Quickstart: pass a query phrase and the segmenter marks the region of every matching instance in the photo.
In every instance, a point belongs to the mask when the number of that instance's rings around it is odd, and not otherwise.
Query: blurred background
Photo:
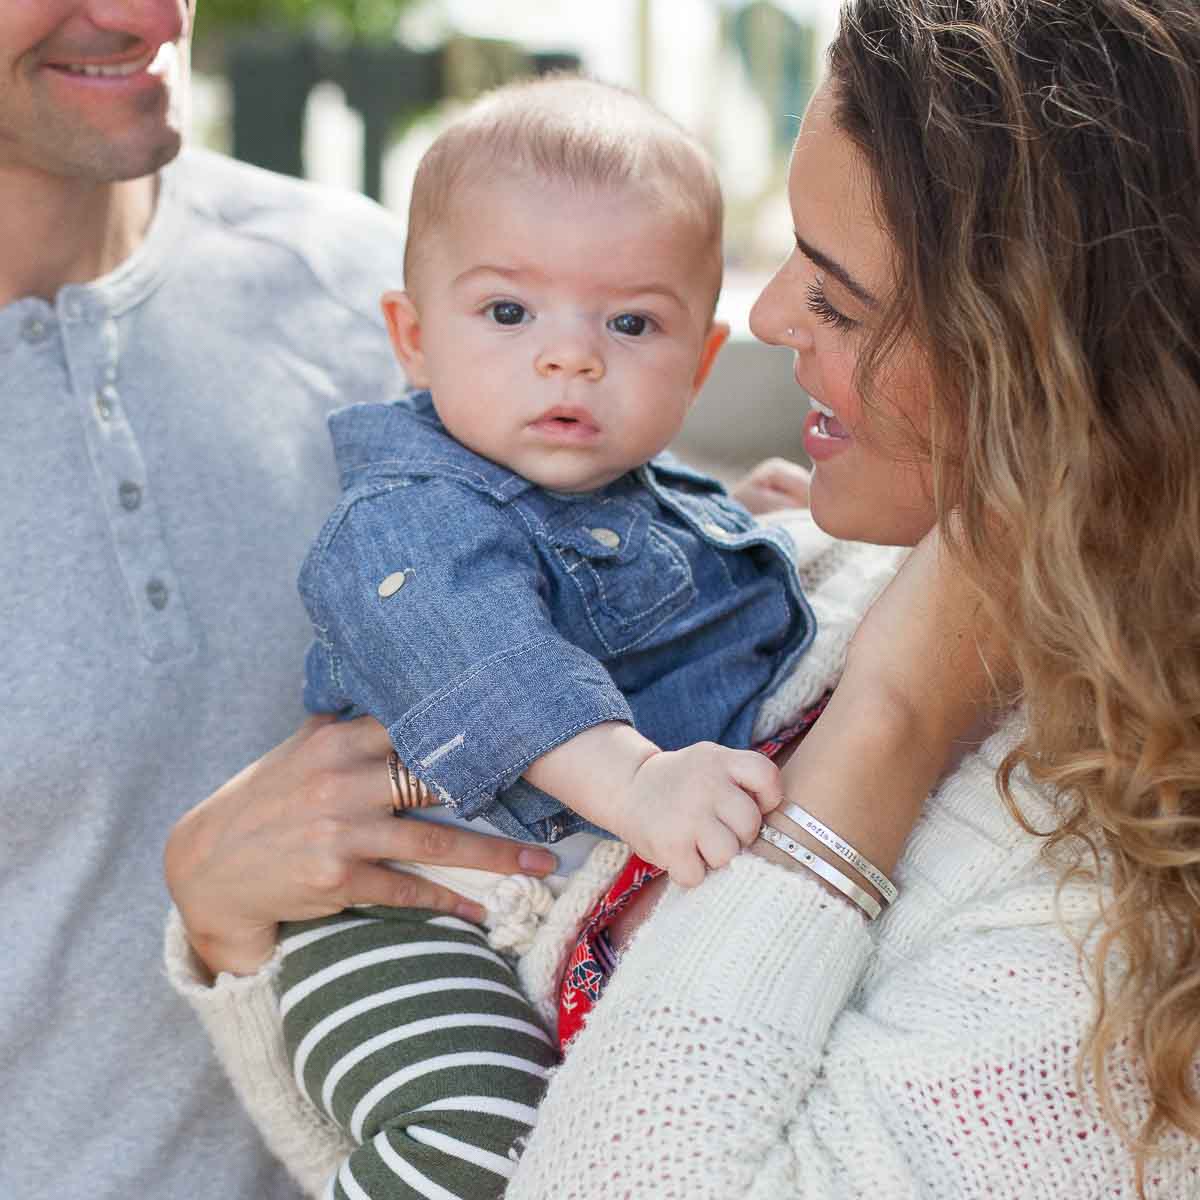
[[[473,0],[200,0],[194,45],[193,140],[257,164],[372,195],[404,221],[409,185],[417,161],[441,126],[478,92],[510,78],[566,67],[639,90],[700,137],[716,158],[726,197],[726,282],[718,312],[734,330],[676,448],[690,460],[730,481],[753,462],[776,452],[803,459],[799,433],[807,405],[792,376],[790,353],[761,346],[750,338],[746,319],[754,297],[793,244],[785,187],[788,151],[836,20],[837,0],[506,0],[501,5]]]

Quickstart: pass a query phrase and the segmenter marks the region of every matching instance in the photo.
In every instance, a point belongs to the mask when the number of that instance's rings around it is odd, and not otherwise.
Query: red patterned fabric
[[[615,964],[615,955],[605,933],[615,917],[631,903],[647,882],[663,874],[663,869],[632,854],[622,872],[592,910],[581,929],[575,946],[566,963],[560,985],[558,1024],[559,1045],[564,1049],[582,1027],[587,1016],[597,1001]],[[817,703],[803,713],[799,720],[770,739],[757,744],[752,748],[773,759],[786,747],[801,739],[813,726],[828,702],[827,692]]]

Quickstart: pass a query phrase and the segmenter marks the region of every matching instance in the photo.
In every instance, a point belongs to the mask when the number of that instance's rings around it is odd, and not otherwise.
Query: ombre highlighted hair
[[[1059,794],[1061,821],[1044,836],[1067,873],[1103,880],[1104,910],[1084,955],[1098,1007],[1080,1057],[1103,1107],[1135,1148],[1140,1192],[1148,1157],[1170,1127],[1200,1138],[1197,1062],[1200,1057],[1200,7],[1195,0],[850,0],[830,54],[836,121],[873,168],[876,211],[893,242],[896,292],[863,360],[861,385],[867,398],[896,340],[910,335],[930,364],[933,404],[929,446],[939,520],[1014,651],[1029,730],[1000,773],[1002,794],[1018,766]],[[1136,1129],[1120,1120],[1111,1065],[1116,1050],[1135,1053],[1150,1098]]]

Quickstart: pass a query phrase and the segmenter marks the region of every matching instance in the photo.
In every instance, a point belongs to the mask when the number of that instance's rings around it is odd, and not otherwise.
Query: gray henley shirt
[[[0,728],[0,1058],[8,1100],[0,1131],[0,1197],[25,1200],[268,1198],[295,1194],[280,1169],[271,1162],[222,1077],[198,1023],[165,981],[159,960],[167,898],[160,866],[165,835],[180,814],[293,730],[301,718],[302,661],[310,634],[294,582],[307,545],[338,496],[324,416],[341,403],[396,395],[402,384],[377,307],[382,289],[401,285],[402,231],[364,199],[283,179],[213,155],[191,150],[165,171],[156,215],[144,246],[114,273],[89,285],[64,287],[52,303],[29,297],[0,309],[4,420],[0,441],[4,505],[0,552],[0,660],[7,699]]]

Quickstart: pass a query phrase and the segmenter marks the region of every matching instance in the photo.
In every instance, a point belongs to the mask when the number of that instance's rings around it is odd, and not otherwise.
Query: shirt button
[[[110,420],[114,414],[118,396],[116,389],[110,386],[105,386],[96,393],[96,409],[101,420],[106,421]]]
[[[407,576],[406,571],[401,570],[390,574],[379,583],[377,590],[379,597],[385,599],[390,597],[400,590],[405,584]]]
[[[142,496],[142,488],[137,484],[131,481],[124,481],[119,486],[118,492],[121,506],[128,511],[134,511],[139,507]]]
[[[596,542],[605,547],[611,549],[617,549],[620,545],[620,537],[614,530],[601,527],[589,529],[589,534]]]
[[[146,586],[146,595],[151,606],[157,610],[162,610],[168,602],[168,590],[165,584],[160,580],[156,578],[149,581]]]
[[[37,344],[44,340],[49,335],[49,324],[44,320],[35,316],[29,316],[23,322],[21,328],[21,336],[24,341],[30,344]]]

